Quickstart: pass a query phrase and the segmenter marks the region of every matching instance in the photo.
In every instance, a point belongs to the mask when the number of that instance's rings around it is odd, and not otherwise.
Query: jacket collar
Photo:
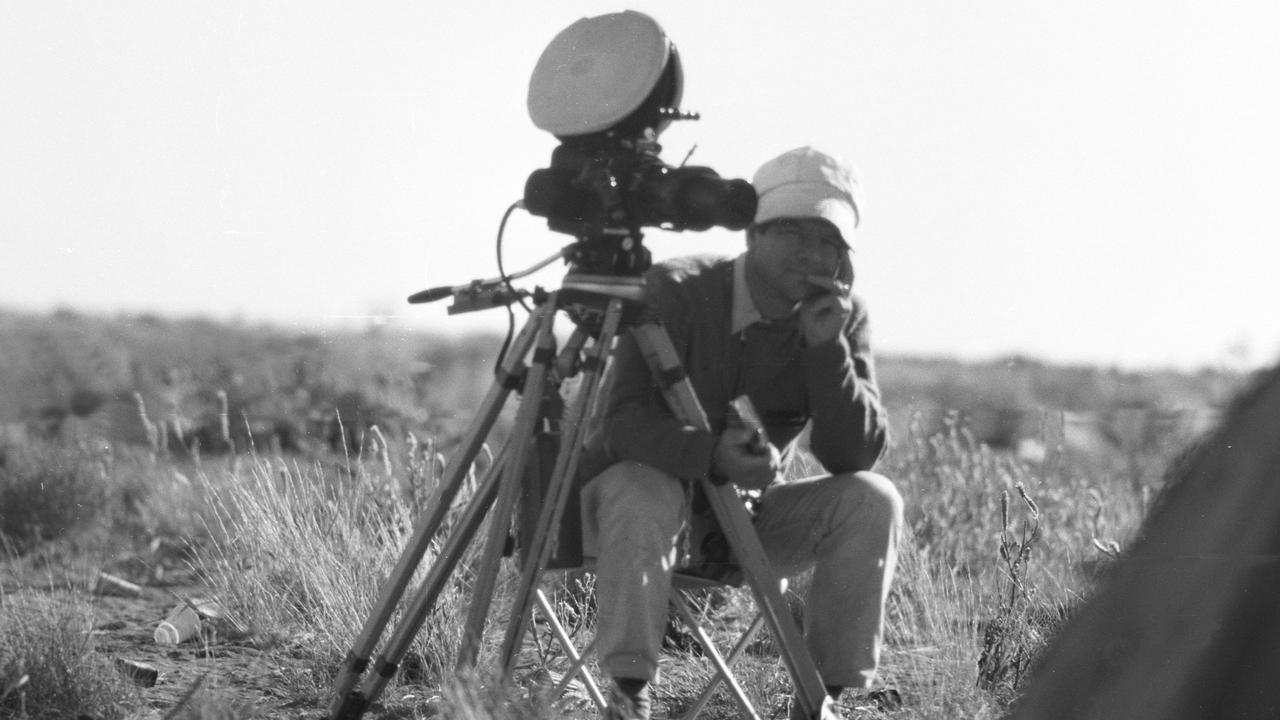
[[[746,280],[746,253],[744,252],[735,258],[733,262],[731,329],[733,334],[737,334],[743,331],[749,326],[764,319],[751,297]]]

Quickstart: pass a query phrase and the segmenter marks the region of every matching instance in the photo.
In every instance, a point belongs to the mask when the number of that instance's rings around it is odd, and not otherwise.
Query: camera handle
[[[447,464],[438,489],[379,594],[374,609],[341,666],[329,709],[328,720],[357,720],[385,689],[488,513],[494,512],[477,572],[458,662],[460,667],[474,666],[508,533],[523,488],[527,450],[541,417],[543,392],[549,382],[557,382],[553,329],[555,315],[566,301],[557,290],[538,303],[532,316],[513,342],[460,447]],[[603,319],[581,370],[586,375],[562,423],[562,440],[532,539],[521,555],[521,577],[498,659],[504,676],[509,676],[529,618],[575,478],[587,418],[601,388],[601,377],[618,333],[627,328],[633,335],[674,416],[696,428],[711,428],[667,332],[654,322],[632,324],[638,315],[633,283],[621,283],[615,294],[606,281],[587,290],[567,287],[580,309],[590,295],[601,308]],[[780,649],[806,717],[819,718],[826,696],[821,678],[787,606],[748,513],[731,484],[717,485],[705,478],[699,481]],[[370,657],[426,551],[430,547],[511,390],[522,393],[513,431],[466,507],[374,661]],[[603,708],[604,698],[588,674],[582,673],[594,701]],[[734,694],[748,716],[755,716],[745,696],[739,692]],[[355,687],[366,670],[373,671],[359,690]],[[532,348],[531,364],[524,366],[524,357]]]
[[[409,304],[421,304],[434,302],[452,296],[455,302],[447,309],[450,315],[508,305],[529,292],[512,290],[510,282],[530,275],[555,262],[569,257],[576,247],[576,243],[565,246],[555,253],[529,267],[503,277],[484,279],[476,279],[462,285],[434,287],[414,293],[407,298]]]

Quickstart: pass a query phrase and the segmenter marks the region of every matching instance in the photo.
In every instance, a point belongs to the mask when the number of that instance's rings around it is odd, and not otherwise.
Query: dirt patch
[[[175,707],[198,681],[202,690],[223,695],[252,706],[266,718],[315,718],[320,712],[320,698],[291,696],[289,674],[305,672],[303,661],[292,657],[283,647],[267,652],[257,647],[252,640],[217,623],[205,621],[198,636],[175,645],[158,643],[154,636],[156,628],[178,602],[175,597],[207,597],[207,590],[198,586],[186,585],[161,589],[145,587],[138,597],[95,596],[96,621],[93,633],[97,650],[113,659],[151,666],[157,670],[155,685],[140,688],[147,704],[162,714]]]
[[[214,697],[218,705],[239,708],[233,716],[289,720],[321,717],[325,712],[327,687],[298,680],[310,676],[314,663],[301,644],[273,640],[270,648],[226,621],[205,618],[197,635],[177,644],[159,643],[155,637],[156,628],[183,599],[210,598],[210,591],[189,576],[173,578],[161,585],[141,585],[136,595],[127,595],[129,588],[109,590],[126,595],[93,592],[95,582],[85,583],[81,573],[76,580],[45,577],[38,583],[6,571],[3,594],[21,592],[48,596],[51,601],[66,601],[71,595],[92,607],[90,632],[94,650],[114,663],[125,675],[133,677],[143,699],[136,720],[159,720],[191,696],[188,707],[207,706]],[[317,690],[302,692],[297,688],[313,686]]]

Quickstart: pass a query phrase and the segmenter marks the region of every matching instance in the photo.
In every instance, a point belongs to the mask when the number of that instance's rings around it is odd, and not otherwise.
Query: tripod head
[[[590,274],[572,270],[564,276],[557,298],[558,309],[564,309],[577,326],[593,337],[598,336],[605,309],[610,299],[617,298],[624,301],[623,325],[634,323],[645,303],[645,281],[637,275]],[[559,260],[569,260],[581,246],[576,244],[568,246],[530,267],[502,277],[475,280],[456,286],[440,286],[420,291],[409,296],[407,301],[412,304],[429,303],[452,297],[453,301],[447,310],[450,315],[508,306],[526,296],[539,305],[547,301],[550,293],[538,286],[531,291],[513,287],[512,281],[525,277]]]

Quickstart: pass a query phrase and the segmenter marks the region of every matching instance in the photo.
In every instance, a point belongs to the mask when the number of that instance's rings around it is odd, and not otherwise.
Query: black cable
[[[532,309],[528,306],[514,288],[509,277],[505,271],[503,261],[502,244],[506,225],[512,213],[523,204],[520,200],[511,204],[505,212],[500,223],[496,240],[496,249],[498,272],[501,279],[509,292],[521,305],[527,312],[532,313]],[[508,331],[498,354],[494,369],[495,375],[501,368],[507,351],[514,337],[515,323],[515,315],[510,303],[506,303],[506,307],[509,317]]]
[[[512,213],[522,205],[522,201],[515,201],[505,212],[501,221],[496,240],[496,246],[497,264],[499,275],[510,293],[516,298],[527,312],[532,313],[532,309],[525,303],[523,298],[517,293],[504,269],[502,247],[505,227]]]

